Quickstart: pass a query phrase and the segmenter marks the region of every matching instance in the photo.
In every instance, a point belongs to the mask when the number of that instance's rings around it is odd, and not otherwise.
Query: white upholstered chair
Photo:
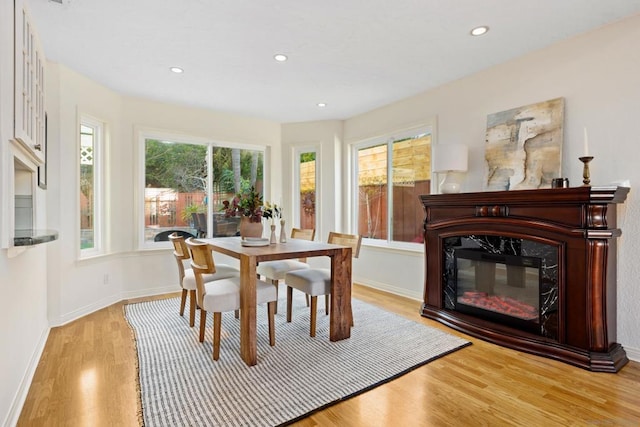
[[[197,301],[201,311],[199,337],[200,342],[204,342],[207,312],[213,312],[213,360],[219,360],[222,312],[240,310],[240,277],[235,277],[205,282],[203,277],[208,274],[215,274],[217,270],[211,249],[206,243],[190,238],[186,240],[191,256],[191,266],[195,277]],[[270,284],[260,280],[256,280],[257,304],[268,303],[269,342],[271,346],[275,346],[275,333],[274,314],[277,297],[275,288]]]
[[[189,319],[189,324],[191,328],[195,325],[196,297],[196,283],[194,273],[191,268],[185,268],[184,262],[190,259],[189,251],[186,244],[183,236],[174,233],[168,236],[174,247],[174,256],[178,265],[179,281],[182,290],[179,316],[183,316],[186,303],[187,294],[189,294],[189,302],[190,306]],[[225,264],[217,264],[215,274],[204,274],[202,279],[206,282],[233,277],[239,277],[239,269]]]
[[[310,312],[310,336],[315,337],[316,332],[317,298],[320,295],[325,295],[325,314],[328,314],[329,306],[329,298],[331,291],[331,269],[309,268],[308,269],[292,271],[287,273],[285,277],[285,283],[287,286],[287,322],[291,322],[292,290],[296,289],[303,292],[311,297]],[[362,236],[331,232],[329,233],[328,243],[349,246],[352,248],[352,258],[358,258]]]
[[[277,291],[280,280],[284,280],[287,273],[291,271],[309,268],[309,264],[306,263],[306,258],[301,258],[297,260],[281,260],[261,262],[257,267],[256,271],[259,276],[263,276],[273,284]],[[315,236],[315,229],[303,229],[293,228],[291,232],[291,238],[307,240],[313,240]]]

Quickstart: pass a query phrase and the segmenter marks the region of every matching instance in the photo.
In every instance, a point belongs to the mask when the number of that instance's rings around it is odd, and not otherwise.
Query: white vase
[[[276,227],[276,225],[272,223],[270,226],[271,233],[270,234],[270,244],[276,244],[277,242],[275,231]]]
[[[280,226],[280,243],[286,243],[287,241],[285,227],[285,221],[286,220],[282,219],[280,221],[281,228]]]

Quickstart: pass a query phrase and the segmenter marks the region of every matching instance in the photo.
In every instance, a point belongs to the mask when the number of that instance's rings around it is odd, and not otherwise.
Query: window
[[[92,256],[103,252],[101,231],[102,217],[102,167],[103,123],[87,117],[82,117],[80,127],[79,173],[80,213],[80,257]]]
[[[410,132],[399,136],[390,136],[355,144],[353,148],[354,192],[356,196],[353,207],[355,227],[358,233],[366,238],[381,241],[406,242],[422,243],[423,213],[419,198],[420,194],[430,194],[431,180],[430,156],[431,150],[431,132],[423,130]]]
[[[295,185],[295,195],[294,206],[298,206],[294,213],[294,224],[298,224],[301,229],[317,229],[316,213],[317,211],[317,172],[316,163],[317,151],[313,148],[295,149],[295,158],[294,173],[296,178]]]
[[[157,136],[143,136],[144,164],[143,237],[144,245],[152,245],[156,242],[168,241],[168,234],[176,231],[199,237],[211,237],[232,236],[238,234],[239,218],[226,218],[223,209],[223,202],[232,199],[235,194],[252,186],[263,194],[264,158],[264,150],[202,141],[189,141]]]

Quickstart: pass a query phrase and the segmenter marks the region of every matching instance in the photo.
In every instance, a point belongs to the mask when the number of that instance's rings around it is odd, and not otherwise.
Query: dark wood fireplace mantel
[[[595,187],[584,186],[572,188],[430,195],[420,196],[425,210],[424,234],[425,248],[425,290],[421,314],[463,332],[507,347],[555,359],[594,371],[616,372],[629,361],[624,350],[616,341],[616,239],[621,233],[616,224],[616,205],[624,202],[629,191],[627,187]],[[524,239],[557,248],[557,298],[557,312],[553,314],[558,330],[553,337],[521,330],[505,324],[454,310],[445,303],[445,239],[475,235],[496,236],[496,238]]]

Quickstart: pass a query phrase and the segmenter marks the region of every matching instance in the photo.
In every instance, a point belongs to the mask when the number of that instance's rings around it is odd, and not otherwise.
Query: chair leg
[[[310,310],[310,336],[315,338],[316,334],[316,328],[317,306],[317,296],[313,296],[311,297]]]
[[[186,289],[182,289],[180,306],[180,310],[179,312],[180,316],[183,316],[186,303],[186,299],[188,291]]]
[[[327,315],[329,314],[329,310],[330,298],[329,294],[326,294],[325,297],[325,314]]]
[[[200,321],[199,342],[203,343],[204,339],[205,333],[206,320],[207,314],[205,310],[201,308],[200,313],[201,311]]]
[[[354,327],[354,319],[353,314],[353,310],[351,307],[350,313],[351,323],[350,321],[351,327]]]
[[[287,322],[291,322],[292,318],[292,302],[293,288],[288,286],[287,287],[287,314],[286,316]]]
[[[219,312],[214,312],[213,316],[213,360],[219,360],[220,343],[221,327],[221,323],[222,319],[221,318],[222,314]]]
[[[272,284],[275,286],[276,290],[276,299],[275,310],[275,314],[277,314],[277,306],[278,294],[279,284],[279,280],[275,279],[272,279]]]
[[[196,291],[194,290],[190,290],[192,291],[189,291],[190,308],[190,312],[189,323],[190,327],[194,327],[195,323],[196,303]]]
[[[310,305],[309,299],[309,295],[307,294],[305,294],[306,306],[309,307]]]
[[[275,318],[274,320],[275,313],[275,309],[277,305],[277,301],[273,301],[268,303],[268,316],[269,334],[269,338],[270,346],[275,346]]]

